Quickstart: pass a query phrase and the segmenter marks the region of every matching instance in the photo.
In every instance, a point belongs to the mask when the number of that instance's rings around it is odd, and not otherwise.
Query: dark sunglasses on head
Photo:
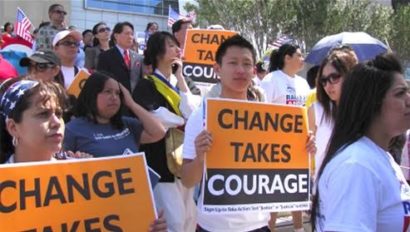
[[[37,71],[43,71],[50,68],[51,70],[51,68],[55,68],[56,66],[55,64],[51,63],[37,63],[33,65]]]
[[[342,75],[338,73],[332,73],[330,74],[326,77],[323,76],[319,78],[319,82],[324,88],[328,82],[331,84],[335,84],[339,82]]]
[[[54,10],[53,12],[59,14],[63,14],[65,15],[68,14],[64,11],[58,10]]]
[[[108,27],[106,27],[98,29],[98,33],[102,33],[108,31],[109,32],[112,30]]]
[[[64,42],[59,42],[58,45],[59,45],[68,46],[66,47],[72,46],[79,47],[80,45],[80,43],[79,42],[69,41],[62,41]]]

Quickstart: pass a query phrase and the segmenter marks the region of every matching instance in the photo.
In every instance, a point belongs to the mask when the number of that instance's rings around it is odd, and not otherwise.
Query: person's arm
[[[108,58],[107,60],[104,53],[106,52],[102,52],[101,52],[98,57],[98,61],[96,69],[98,71],[109,71],[107,72],[111,71],[109,69],[110,66],[108,62]],[[109,51],[105,51],[107,52]]]
[[[212,145],[212,136],[208,131],[204,130],[195,138],[194,142],[196,157],[193,159],[183,159],[182,174],[181,179],[184,186],[188,188],[192,187],[196,184],[200,182],[201,178],[202,178],[205,160],[206,153]]]
[[[308,107],[307,112],[309,126],[309,130],[313,132],[315,135],[316,133],[316,128],[317,130],[316,126],[315,117],[315,112],[314,105],[312,105]]]
[[[181,98],[179,108],[184,118],[187,119],[194,110],[200,105],[201,101],[201,97],[196,95],[192,94],[182,73],[182,62],[180,59],[176,59],[173,64],[177,65],[178,67],[177,71],[176,71],[175,75],[177,79],[177,87],[180,91],[179,94]]]
[[[89,48],[85,50],[85,63],[84,67],[90,70],[94,70],[96,68],[94,62],[96,53],[95,48]]]
[[[136,141],[141,144],[157,142],[165,136],[166,131],[164,127],[159,120],[154,117],[146,110],[134,101],[131,96],[129,92],[124,86],[119,83],[122,92],[124,96],[124,102],[126,107],[128,107],[131,112],[140,120],[142,124],[144,129],[141,135],[140,141]]]

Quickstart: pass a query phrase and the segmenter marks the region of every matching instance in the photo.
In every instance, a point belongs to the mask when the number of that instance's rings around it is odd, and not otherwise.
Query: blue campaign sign
[[[117,12],[123,12],[135,14],[136,13],[149,14],[153,14],[166,15],[168,12],[168,5],[165,5],[165,0],[85,0],[85,8],[104,10],[112,11]]]

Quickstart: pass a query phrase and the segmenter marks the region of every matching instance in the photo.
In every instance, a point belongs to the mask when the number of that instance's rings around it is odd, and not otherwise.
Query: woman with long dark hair
[[[114,79],[104,73],[94,72],[87,80],[78,98],[75,113],[76,118],[70,121],[67,125],[65,136],[64,145],[65,149],[76,152],[79,151],[93,155],[95,157],[100,157],[135,153],[139,151],[140,144],[156,142],[162,138],[165,134],[165,130],[160,122],[139,105],[134,102],[128,90],[123,87]],[[124,117],[121,113],[121,107],[126,106],[138,118]]]
[[[316,176],[321,164],[332,132],[338,104],[339,104],[341,91],[341,87],[345,78],[348,73],[358,62],[357,58],[353,50],[348,48],[344,48],[342,49],[335,49],[324,59],[319,69],[316,84],[317,102],[313,103],[315,117],[314,118],[314,123],[313,130],[317,139],[317,151],[315,155],[315,171],[314,176]]]
[[[317,178],[317,193],[313,199],[312,220],[312,226],[318,231],[407,231],[408,227],[405,223],[405,217],[408,217],[408,208],[410,196],[410,188],[407,184],[399,167],[388,152],[390,142],[392,138],[403,133],[410,128],[410,97],[409,88],[404,78],[402,68],[399,61],[391,54],[377,56],[374,60],[364,64],[356,65],[344,80],[333,131],[328,148]]]
[[[93,26],[92,32],[94,36],[93,43],[93,47],[91,48],[87,48],[85,51],[85,67],[90,70],[92,71],[96,69],[98,62],[98,58],[100,53],[109,49],[110,47],[109,43],[111,34],[111,29],[107,25],[107,24],[103,22],[100,22]]]
[[[269,74],[265,76],[260,86],[264,89],[267,101],[271,103],[287,105],[305,106],[307,97],[310,90],[309,86],[306,80],[298,75],[296,74],[303,69],[304,63],[304,59],[300,49],[297,45],[289,44],[284,44],[277,50],[272,52],[270,60]],[[304,232],[303,225],[302,211],[294,211],[292,214],[295,232]],[[276,222],[277,213],[271,213],[271,222],[274,226]],[[297,153],[292,155],[298,155]]]
[[[167,121],[171,118],[178,118],[183,121],[178,125],[183,126],[184,120],[188,118],[191,113],[196,106],[195,102],[196,96],[192,95],[188,87],[182,72],[182,67],[181,50],[175,37],[167,31],[157,32],[150,36],[144,55],[144,63],[151,66],[153,70],[153,74],[145,77],[139,81],[134,91],[134,99],[147,110],[152,111],[158,111],[166,112],[163,121]],[[166,137],[155,143],[143,145],[141,148],[146,154],[148,165],[161,175],[161,179],[154,189],[154,196],[157,207],[165,209],[165,216],[169,227],[169,231],[194,231],[196,226],[195,217],[196,208],[193,199],[193,189],[186,189],[175,175],[179,175],[179,171],[174,169],[171,173],[172,166],[167,164],[167,157],[175,149],[167,149],[167,144],[174,144],[174,141],[182,140],[181,136],[182,132],[175,128],[171,128],[168,132]],[[182,155],[179,160],[182,161]]]

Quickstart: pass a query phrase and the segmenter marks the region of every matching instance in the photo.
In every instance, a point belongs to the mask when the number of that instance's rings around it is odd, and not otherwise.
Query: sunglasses
[[[66,15],[67,13],[64,11],[58,10],[54,10],[53,13],[62,14]]]
[[[62,41],[64,42],[59,42],[58,45],[61,45],[69,47],[76,46],[74,47],[79,47],[80,45],[80,43],[75,41]]]
[[[339,79],[343,76],[341,74],[337,73],[332,73],[327,76],[328,77],[323,77],[323,76],[319,78],[319,82],[324,88],[327,84],[328,83],[332,84],[336,84],[341,80]]]
[[[50,63],[37,63],[32,65],[34,66],[36,70],[41,72],[46,70],[47,69],[51,69],[56,67],[56,64]]]
[[[98,33],[103,33],[107,31],[108,32],[112,31],[111,30],[109,27],[106,27],[98,29]]]

